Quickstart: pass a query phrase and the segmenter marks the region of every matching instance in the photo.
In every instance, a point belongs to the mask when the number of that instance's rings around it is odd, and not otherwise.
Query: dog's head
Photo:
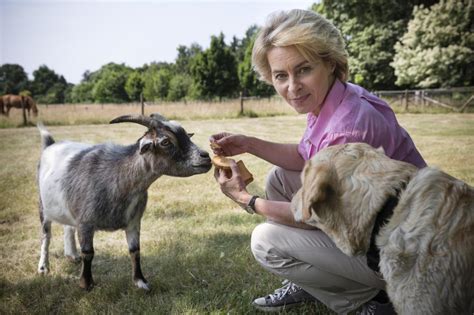
[[[302,173],[302,187],[293,198],[291,207],[296,221],[303,222],[317,227],[329,235],[342,251],[349,255],[365,254],[369,246],[370,237],[376,216],[389,196],[395,196],[398,190],[405,185],[416,171],[416,167],[404,162],[393,160],[384,155],[383,149],[375,149],[365,143],[352,143],[329,147],[317,153],[311,160],[307,161]]]

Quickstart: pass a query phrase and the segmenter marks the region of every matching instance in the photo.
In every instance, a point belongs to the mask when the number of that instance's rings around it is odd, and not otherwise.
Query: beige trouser
[[[365,256],[350,257],[341,252],[327,235],[319,230],[307,230],[290,227],[269,221],[259,225],[253,231],[251,241],[251,249],[256,259],[264,268],[277,275],[294,282],[337,313],[345,314],[371,299],[385,286],[385,282],[373,271],[367,265]],[[289,171],[275,166],[269,174],[266,185],[266,198],[270,200],[290,201],[292,197],[301,186],[300,172]]]

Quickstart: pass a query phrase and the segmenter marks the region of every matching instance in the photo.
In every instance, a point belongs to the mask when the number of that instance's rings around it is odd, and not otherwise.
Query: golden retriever
[[[390,197],[398,198],[398,203],[375,238],[377,247],[380,251],[380,270],[387,284],[387,292],[398,314],[474,314],[474,188],[463,182],[435,168],[427,167],[419,170],[410,164],[388,158],[383,151],[362,143],[353,143],[329,147],[319,152],[306,164],[302,173],[302,187],[292,200],[292,209],[295,219],[319,228],[327,234],[343,252],[349,255],[365,255],[369,248],[371,236],[378,213]]]

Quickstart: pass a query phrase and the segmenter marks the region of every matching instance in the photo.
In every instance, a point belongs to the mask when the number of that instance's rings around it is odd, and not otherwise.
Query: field
[[[199,314],[238,314],[255,313],[249,303],[254,298],[268,293],[280,285],[280,280],[262,269],[253,259],[249,246],[251,232],[256,225],[263,221],[262,217],[249,215],[223,196],[213,178],[212,172],[189,178],[161,177],[150,187],[147,210],[142,221],[141,248],[142,268],[153,289],[150,293],[145,293],[132,286],[131,269],[125,237],[122,231],[97,233],[94,240],[95,254],[93,271],[96,287],[89,293],[78,288],[79,265],[68,261],[62,255],[62,227],[53,223],[53,236],[50,248],[50,275],[43,277],[36,274],[40,245],[40,229],[37,208],[36,167],[40,152],[40,139],[36,127],[0,129],[0,247],[2,263],[0,267],[0,314],[93,313]],[[411,134],[428,164],[438,167],[454,176],[474,185],[474,114],[397,114],[399,121]],[[271,141],[288,142],[298,141],[304,128],[306,118],[290,114],[284,107],[260,113],[257,105],[250,107],[248,113],[258,113],[258,118],[235,118],[239,108],[238,103],[231,109],[219,107],[212,113],[203,105],[202,112],[186,111],[165,106],[147,109],[147,113],[157,110],[168,117],[179,118],[187,131],[195,133],[193,140],[203,148],[208,148],[208,137],[215,132],[226,131],[254,135]],[[100,125],[119,115],[132,112],[139,113],[139,107],[116,106],[113,110],[94,108],[94,114],[71,113],[74,109],[63,107],[62,114],[49,112],[43,105],[40,109],[41,117],[57,141],[67,139],[92,143],[111,141],[129,145],[144,133],[144,128],[136,124]],[[272,166],[249,155],[238,157],[244,160],[256,179],[249,187],[250,192],[263,195],[265,175]],[[307,305],[289,313],[293,314],[312,313],[333,314],[324,308]],[[60,122],[75,118],[64,126],[60,126]]]

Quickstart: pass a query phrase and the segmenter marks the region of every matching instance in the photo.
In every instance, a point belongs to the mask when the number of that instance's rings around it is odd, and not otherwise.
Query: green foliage
[[[218,36],[212,36],[210,47],[206,50],[195,57],[191,66],[191,72],[196,89],[200,97],[210,99],[217,97],[232,97],[238,95],[239,84],[237,74],[237,64],[234,56],[229,48],[224,41],[224,36],[222,33]]]
[[[66,96],[66,92],[69,86],[67,82],[63,76],[57,74],[51,69],[45,65],[43,65],[33,72],[34,79],[31,83],[31,87],[33,95],[37,100],[38,102],[47,104],[60,103],[64,103]]]
[[[15,64],[4,64],[0,66],[0,95],[7,94],[17,94],[24,89],[28,88],[28,79],[27,75],[22,66]]]
[[[198,54],[202,52],[201,46],[194,42],[189,48],[183,45],[178,46],[177,51],[178,51],[178,55],[175,61],[175,74],[191,74],[190,66],[193,58]]]
[[[188,94],[191,87],[192,82],[192,78],[188,75],[184,74],[175,74],[177,75],[173,76],[169,83],[169,88],[167,98],[167,100],[172,101],[178,101],[182,99],[185,99]]]
[[[421,1],[367,0],[324,0],[318,4],[313,4],[313,10],[329,18],[340,30],[347,42],[347,49],[349,54],[350,72],[349,80],[361,85],[370,90],[390,89],[394,88],[396,79],[394,70],[390,65],[395,54],[394,45],[405,30],[414,4],[423,3],[429,6],[436,0]]]
[[[234,35],[232,42],[230,46],[230,48],[236,58],[236,59],[239,64],[244,61],[246,55],[247,47],[252,46],[259,28],[257,25],[252,25],[246,30],[245,35],[241,40],[237,38]]]
[[[116,103],[130,102],[129,96],[125,88],[128,78],[133,73],[133,69],[124,64],[108,63],[95,72],[86,71],[80,84],[74,87],[72,91],[71,99],[76,102]]]
[[[273,87],[262,81],[257,78],[256,72],[252,69],[251,58],[252,54],[253,42],[251,42],[247,47],[243,61],[239,64],[238,69],[238,75],[240,83],[241,88],[245,96],[256,96],[265,97],[273,95],[275,92]]]
[[[462,86],[474,85],[474,72],[473,68],[474,60],[474,32],[472,34],[474,9],[471,1],[447,0],[428,8],[417,6],[413,12],[413,17],[408,26],[408,30],[403,36],[400,42],[395,46],[396,54],[392,65],[398,78],[396,83],[400,86],[408,85],[422,88]]]
[[[129,75],[127,80],[125,84],[125,90],[130,100],[134,101],[138,101],[140,100],[140,96],[143,91],[144,87],[144,82],[141,75],[138,71],[134,71]]]
[[[93,88],[95,84],[91,81],[83,81],[72,88],[71,94],[71,98],[72,102],[77,103],[93,103],[94,99],[92,93]]]
[[[96,102],[105,103],[118,103],[125,102],[129,101],[128,96],[125,90],[125,84],[127,80],[126,74],[117,72],[110,71],[112,72],[105,72],[103,76],[96,83],[92,91],[92,94]]]
[[[171,65],[163,63],[159,64],[155,63],[150,65],[146,71],[143,76],[144,84],[143,93],[146,100],[153,101],[164,100],[167,98],[170,82],[172,75]]]

